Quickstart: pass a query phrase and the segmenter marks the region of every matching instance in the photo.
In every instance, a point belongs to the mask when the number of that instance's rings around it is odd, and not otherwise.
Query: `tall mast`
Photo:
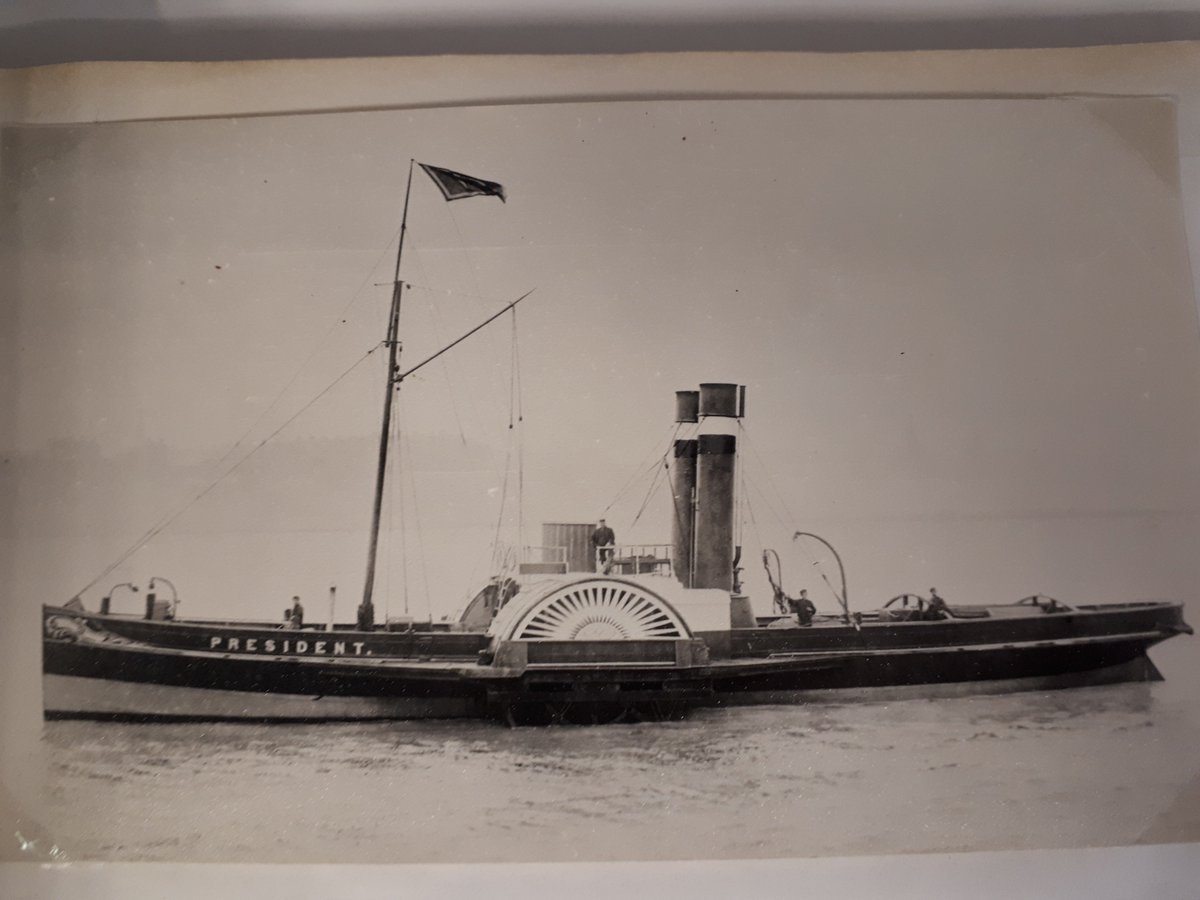
[[[394,393],[399,381],[399,354],[398,327],[402,300],[403,284],[400,280],[400,269],[405,237],[414,162],[410,160],[393,283],[393,289],[386,340],[388,354],[385,393],[374,499],[373,512],[363,597],[364,606],[372,601],[385,480]]]

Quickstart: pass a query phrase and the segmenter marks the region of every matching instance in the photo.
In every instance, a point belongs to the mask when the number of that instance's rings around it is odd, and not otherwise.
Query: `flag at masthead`
[[[496,196],[503,202],[507,199],[503,185],[446,169],[421,163],[420,167],[427,173],[439,188],[447,201],[476,196]]]

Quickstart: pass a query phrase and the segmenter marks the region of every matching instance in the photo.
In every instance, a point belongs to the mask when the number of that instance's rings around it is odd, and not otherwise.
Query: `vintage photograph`
[[[1200,840],[1193,752],[1200,735],[1195,589],[1200,582],[1200,340],[1183,223],[1174,105],[1160,98],[677,100],[534,104],[7,128],[2,132],[6,320],[16,334],[11,430],[3,436],[5,628],[22,636],[15,667],[28,690],[9,719],[30,764],[15,805],[36,810],[38,852],[58,860],[378,863],[725,859],[1100,846]]]

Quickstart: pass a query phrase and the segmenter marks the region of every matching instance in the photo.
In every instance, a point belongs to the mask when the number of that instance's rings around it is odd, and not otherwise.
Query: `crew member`
[[[808,597],[806,589],[802,589],[798,598],[787,598],[789,606],[793,614],[797,616],[798,623],[802,626],[807,626],[811,624],[816,611],[816,607]]]
[[[357,628],[361,631],[370,631],[374,630],[375,620],[375,611],[373,603],[369,600],[365,600],[358,606],[357,615]]]
[[[288,626],[292,629],[300,630],[303,626],[303,622],[304,610],[298,595],[292,598],[293,604],[288,614]]]
[[[948,607],[944,599],[939,596],[935,588],[931,588],[929,603],[924,616],[928,620],[940,620],[948,617],[949,613]]]
[[[603,571],[607,572],[611,564],[615,539],[615,532],[607,526],[605,519],[601,518],[596,529],[592,533],[591,540],[594,550],[598,555],[598,560]]]

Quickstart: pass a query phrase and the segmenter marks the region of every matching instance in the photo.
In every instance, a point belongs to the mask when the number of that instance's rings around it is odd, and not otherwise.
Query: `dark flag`
[[[421,163],[421,167],[431,178],[441,191],[447,201],[476,196],[495,196],[500,198],[503,203],[506,199],[504,187],[500,184],[442,168]]]

